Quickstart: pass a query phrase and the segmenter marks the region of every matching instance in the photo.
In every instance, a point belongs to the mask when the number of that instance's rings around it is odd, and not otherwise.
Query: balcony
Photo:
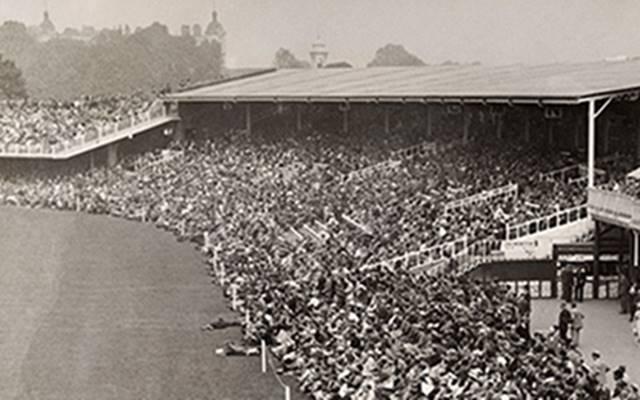
[[[614,225],[621,226],[630,229],[640,230],[640,199],[620,192],[601,189],[598,188],[589,189],[588,202],[589,213],[594,219]]]

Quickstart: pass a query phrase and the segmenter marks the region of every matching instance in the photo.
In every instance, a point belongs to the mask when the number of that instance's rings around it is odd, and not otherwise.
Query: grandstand
[[[620,274],[633,283],[638,280],[637,186],[617,184],[636,166],[640,155],[639,60],[528,67],[451,66],[395,68],[286,70],[270,71],[167,95],[157,117],[123,127],[135,130],[137,147],[117,157],[102,148],[124,143],[134,131],[115,132],[112,141],[81,147],[56,163],[91,159],[75,174],[36,176],[7,172],[0,181],[0,204],[110,215],[151,224],[198,244],[210,263],[212,277],[243,316],[244,344],[226,347],[226,352],[248,354],[262,342],[269,343],[281,373],[293,374],[301,391],[317,399],[383,396],[473,398],[497,394],[519,398],[590,398],[600,388],[569,347],[559,343],[558,333],[530,335],[528,299],[566,295],[566,287],[558,288],[558,254],[572,249],[592,255],[587,267],[588,297],[616,297],[618,288],[608,282]],[[600,254],[604,230],[617,241],[616,268],[601,268]],[[145,130],[172,125],[176,135],[144,135]],[[34,166],[48,153],[25,146]],[[571,358],[573,371],[561,367]],[[561,262],[573,269],[570,256]]]

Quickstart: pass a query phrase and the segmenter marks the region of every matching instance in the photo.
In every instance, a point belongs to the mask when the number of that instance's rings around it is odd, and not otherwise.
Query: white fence
[[[21,157],[46,157],[59,155],[74,151],[79,148],[86,147],[97,144],[125,130],[133,128],[139,125],[144,125],[159,119],[176,115],[168,113],[163,103],[159,101],[155,101],[146,112],[136,113],[132,113],[127,117],[118,122],[102,125],[96,130],[88,132],[82,135],[66,141],[55,144],[50,144],[45,141],[34,144],[20,144],[14,143],[4,144],[0,144],[0,157],[16,156]]]
[[[361,179],[369,177],[374,174],[378,172],[384,171],[397,168],[401,163],[400,161],[396,160],[387,160],[358,170],[356,170],[351,172],[345,175],[343,181],[346,181],[354,179]]]
[[[444,207],[445,212],[446,212],[460,208],[473,204],[490,200],[496,198],[504,198],[517,196],[518,188],[518,184],[509,184],[504,186],[485,191],[460,199],[451,201],[445,204]]]
[[[435,142],[422,142],[420,144],[398,150],[392,152],[391,158],[409,158],[420,155],[425,155],[433,153],[437,151],[437,147]]]
[[[416,251],[408,252],[402,255],[385,260],[366,265],[365,268],[373,268],[381,265],[392,266],[399,265],[407,269],[422,268],[449,258],[461,251],[467,246],[467,236],[445,243],[429,247],[426,247]]]
[[[588,218],[588,212],[587,205],[584,204],[579,206],[563,210],[553,214],[538,218],[525,222],[511,225],[507,225],[506,232],[506,240],[513,240],[542,232]]]

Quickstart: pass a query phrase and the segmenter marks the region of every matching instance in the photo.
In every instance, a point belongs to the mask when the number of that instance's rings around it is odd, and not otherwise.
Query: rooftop
[[[576,104],[591,99],[640,90],[640,59],[624,60],[530,66],[518,65],[500,66],[464,65],[442,66],[313,69],[295,69],[271,70],[242,79],[218,83],[169,95],[168,99],[183,102],[219,102],[224,101],[247,102],[270,101],[314,102],[439,101],[492,102],[536,103],[540,101],[559,104]]]

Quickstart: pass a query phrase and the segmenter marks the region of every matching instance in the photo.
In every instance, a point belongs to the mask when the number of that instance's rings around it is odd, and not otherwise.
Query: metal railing
[[[445,204],[444,207],[445,212],[463,207],[468,205],[486,201],[499,197],[505,197],[516,196],[518,191],[518,184],[509,184],[504,186],[484,191],[478,193],[461,199],[451,201]]]
[[[131,113],[126,117],[119,121],[103,125],[94,130],[90,130],[84,134],[59,143],[51,144],[45,141],[34,144],[20,144],[16,143],[0,144],[0,157],[5,156],[52,156],[74,151],[82,147],[91,147],[92,144],[97,144],[125,130],[149,123],[162,118],[169,117],[177,117],[175,111],[167,111],[163,103],[159,101],[154,101],[146,112],[136,113]]]
[[[587,204],[582,205],[563,210],[549,215],[537,218],[524,222],[516,224],[508,224],[506,228],[506,240],[513,240],[549,230],[558,227],[562,226],[588,218],[589,214]]]

